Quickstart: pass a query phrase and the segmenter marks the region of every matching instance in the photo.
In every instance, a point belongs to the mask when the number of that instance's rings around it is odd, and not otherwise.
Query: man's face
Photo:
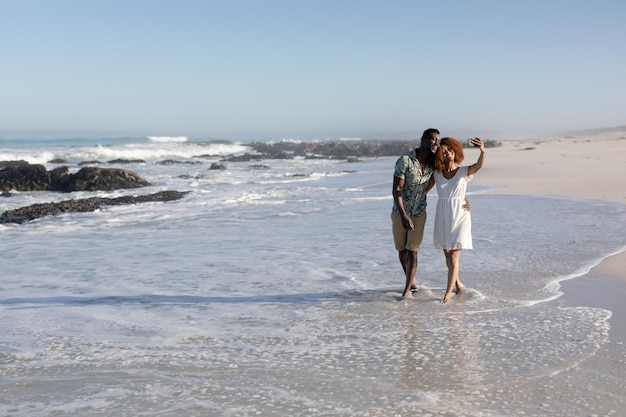
[[[432,154],[436,153],[438,149],[440,141],[440,136],[436,133],[432,133],[434,134],[430,134],[430,136],[423,139],[421,144],[421,148],[424,149],[429,149]]]

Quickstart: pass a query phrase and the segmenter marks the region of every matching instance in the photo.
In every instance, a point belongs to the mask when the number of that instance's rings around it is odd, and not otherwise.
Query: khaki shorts
[[[391,213],[393,237],[396,250],[401,251],[407,250],[415,252],[419,251],[423,239],[425,223],[426,223],[426,211],[423,211],[416,217],[411,216],[414,226],[414,230],[408,230],[403,227],[402,223],[402,219],[400,215],[393,213]]]

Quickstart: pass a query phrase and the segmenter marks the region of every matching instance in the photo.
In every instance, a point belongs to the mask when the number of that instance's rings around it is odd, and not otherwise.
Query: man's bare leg
[[[399,251],[399,259],[406,277],[407,271],[407,266],[409,263],[409,255],[410,251],[405,250],[403,251]],[[415,281],[413,278],[413,283],[411,287],[411,291],[417,291],[418,289],[417,284],[416,286]]]
[[[405,298],[409,296],[413,290],[417,289],[415,278],[417,267],[417,252],[405,250],[399,252],[400,261],[404,270],[406,278],[406,284],[401,298]]]

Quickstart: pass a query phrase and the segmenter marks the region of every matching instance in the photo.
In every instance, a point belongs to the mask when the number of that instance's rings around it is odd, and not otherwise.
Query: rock
[[[197,164],[201,164],[201,162],[195,161],[182,161],[167,159],[169,160],[163,160],[156,163],[159,165],[167,165],[186,164],[193,165]]]
[[[233,162],[244,162],[257,161],[263,159],[268,159],[270,156],[266,154],[265,155],[261,154],[254,154],[244,153],[246,154],[235,156],[231,155],[223,159],[224,161]]]
[[[29,165],[29,163],[23,160],[18,160],[20,161],[0,161],[0,170],[3,169],[11,167],[26,165]]]
[[[51,190],[62,190],[70,179],[71,175],[69,169],[65,166],[61,166],[49,171],[49,175],[50,183]]]
[[[25,191],[45,191],[50,190],[50,176],[43,165],[31,165],[25,162],[20,161],[5,165],[6,167],[0,171],[0,191],[8,191],[12,190]]]
[[[137,188],[150,185],[149,183],[134,172],[120,169],[85,167],[69,178],[60,190],[65,192],[80,191],[110,191],[120,189]]]
[[[145,160],[137,159],[117,159],[113,160],[107,161],[107,164],[128,164],[141,163],[145,163]]]
[[[226,165],[219,163],[214,163],[216,162],[212,163],[209,169],[212,170],[225,170],[227,169]]]
[[[60,213],[75,212],[91,212],[99,209],[104,206],[132,204],[147,202],[163,202],[177,200],[185,196],[190,192],[168,191],[163,191],[158,193],[136,196],[126,196],[115,198],[103,198],[95,197],[83,199],[69,200],[53,203],[43,203],[6,211],[0,217],[0,223],[14,223],[21,224],[41,217],[55,215]]]
[[[134,172],[120,169],[107,168],[85,167],[75,174],[71,174],[66,166],[60,166],[48,172],[43,165],[35,164],[31,165],[24,161],[0,162],[0,192],[5,192],[13,190],[22,191],[61,191],[65,192],[80,191],[109,191],[113,190],[144,187],[150,184]]]

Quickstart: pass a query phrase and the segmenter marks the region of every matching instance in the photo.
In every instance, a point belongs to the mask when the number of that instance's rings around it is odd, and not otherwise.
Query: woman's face
[[[440,146],[445,161],[454,161],[455,157],[455,152],[447,145],[442,145]]]

